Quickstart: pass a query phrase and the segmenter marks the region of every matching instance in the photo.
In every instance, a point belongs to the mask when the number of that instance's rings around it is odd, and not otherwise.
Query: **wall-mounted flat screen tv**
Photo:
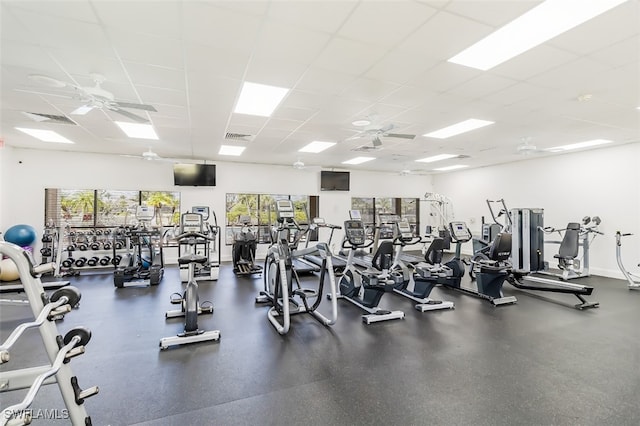
[[[325,171],[321,171],[321,191],[349,191],[350,187],[350,172]]]
[[[216,165],[208,164],[174,164],[173,170],[174,174],[174,185],[179,186],[216,186]]]

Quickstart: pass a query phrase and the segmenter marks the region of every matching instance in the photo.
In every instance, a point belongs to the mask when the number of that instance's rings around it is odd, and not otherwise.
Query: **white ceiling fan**
[[[140,155],[135,155],[121,154],[122,157],[135,158],[141,159],[147,161],[157,161],[177,163],[181,162],[202,161],[201,159],[189,159],[161,157],[160,155],[153,151],[150,146],[147,151],[144,152]]]
[[[297,159],[292,165],[293,168],[297,170],[320,170],[322,166],[314,166],[306,165],[301,159]]]
[[[157,112],[156,108],[150,105],[118,101],[112,93],[102,88],[101,85],[105,80],[104,76],[97,74],[90,74],[95,84],[93,87],[84,87],[64,82],[48,76],[35,74],[27,76],[28,78],[42,85],[59,89],[73,89],[74,92],[70,94],[60,93],[44,93],[27,90],[19,90],[23,92],[65,97],[82,101],[84,104],[70,113],[73,115],[84,115],[94,109],[105,109],[119,114],[139,123],[146,123],[150,120],[146,118],[123,109],[134,109],[153,112]]]
[[[392,133],[390,131],[397,127],[391,123],[389,125],[383,126],[372,124],[367,125],[364,129],[360,130],[354,135],[346,139],[347,141],[362,138],[369,138],[374,147],[378,147],[382,145],[382,138],[390,138],[413,139],[417,136],[414,134]],[[365,121],[369,123],[369,120]]]
[[[541,154],[547,152],[544,150],[538,149],[537,146],[531,143],[532,137],[522,137],[520,144],[516,148],[516,153],[520,155],[527,156],[534,154]]]

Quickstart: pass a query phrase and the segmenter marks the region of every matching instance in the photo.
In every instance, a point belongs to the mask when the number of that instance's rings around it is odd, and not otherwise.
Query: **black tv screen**
[[[174,164],[173,170],[174,174],[174,185],[179,186],[216,186],[216,166],[211,164]]]
[[[321,191],[349,191],[350,187],[350,172],[322,171],[321,172]]]

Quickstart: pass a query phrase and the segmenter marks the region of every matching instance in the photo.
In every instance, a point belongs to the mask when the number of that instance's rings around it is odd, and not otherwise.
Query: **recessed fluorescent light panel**
[[[434,138],[444,139],[460,134],[483,127],[494,124],[494,122],[485,120],[475,119],[469,119],[458,123],[436,131],[424,135],[422,136]]]
[[[335,145],[337,143],[333,142],[317,141],[313,141],[299,150],[299,152],[319,153]]]
[[[448,171],[460,169],[468,167],[467,165],[454,165],[450,166],[438,168],[433,169],[433,170],[438,171]]]
[[[612,143],[612,140],[597,139],[593,140],[587,141],[571,144],[560,146],[549,148],[548,151],[555,152],[560,152],[564,151],[584,148],[596,146],[606,144]]]
[[[60,143],[73,144],[74,142],[68,139],[53,131],[47,130],[38,129],[20,128],[16,127],[16,130],[20,131],[36,138],[42,141],[47,142]]]
[[[139,123],[121,122],[116,121],[115,123],[120,127],[127,136],[131,138],[148,139],[157,140],[159,139],[152,125]]]
[[[488,70],[549,40],[625,2],[627,0],[547,0],[448,60],[450,62],[482,70]]]
[[[441,155],[437,155],[420,159],[414,161],[419,162],[429,163],[434,162],[441,161],[453,158],[457,158],[458,156],[459,155],[445,154],[439,154]]]
[[[348,164],[355,165],[364,163],[375,159],[375,157],[356,157],[346,161],[341,162],[343,163],[341,164]]]
[[[235,113],[260,116],[269,117],[289,91],[289,89],[267,85],[245,82],[241,91],[240,96],[234,110]]]
[[[242,146],[228,145],[221,145],[218,155],[240,156],[242,154],[246,147]]]

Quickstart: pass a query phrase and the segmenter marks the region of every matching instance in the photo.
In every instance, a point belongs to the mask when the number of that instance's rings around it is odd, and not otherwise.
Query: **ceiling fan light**
[[[366,119],[359,119],[361,120],[356,120],[352,122],[352,125],[357,127],[361,127],[370,125],[371,123],[371,121]]]

